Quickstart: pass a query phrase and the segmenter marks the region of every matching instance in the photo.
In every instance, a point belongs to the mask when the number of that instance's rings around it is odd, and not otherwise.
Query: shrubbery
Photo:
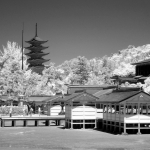
[[[3,115],[9,115],[10,109],[12,107],[12,115],[24,115],[25,111],[26,113],[27,111],[28,110],[23,107],[19,106],[2,106],[0,108],[0,114]]]

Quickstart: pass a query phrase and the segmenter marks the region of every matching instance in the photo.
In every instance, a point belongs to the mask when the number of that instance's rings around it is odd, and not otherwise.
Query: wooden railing
[[[137,122],[144,123],[150,123],[150,114],[146,115],[147,114],[138,114],[140,115],[134,114],[126,114],[125,116],[122,114],[118,114],[104,113],[103,116],[104,121],[105,120],[114,121],[123,122],[121,121],[128,123],[139,123]]]

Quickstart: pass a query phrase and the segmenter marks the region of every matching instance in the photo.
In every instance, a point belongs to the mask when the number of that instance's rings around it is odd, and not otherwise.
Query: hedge
[[[9,115],[10,109],[12,107],[12,115],[23,115],[28,112],[27,107],[20,106],[1,106],[0,109],[0,115]]]

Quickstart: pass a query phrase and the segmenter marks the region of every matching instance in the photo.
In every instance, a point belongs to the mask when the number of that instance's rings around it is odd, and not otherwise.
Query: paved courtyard
[[[128,136],[120,135],[115,135],[108,133],[103,132],[90,129],[83,130],[81,129],[76,129],[72,130],[68,129],[64,129],[61,127],[53,126],[49,126],[51,127],[8,127],[0,128],[0,150],[49,150],[47,149],[54,150],[62,150],[60,149],[67,150],[85,150],[83,149],[92,150],[126,150],[130,149],[141,150],[141,149],[150,150],[150,135],[146,134],[142,135],[126,135]]]

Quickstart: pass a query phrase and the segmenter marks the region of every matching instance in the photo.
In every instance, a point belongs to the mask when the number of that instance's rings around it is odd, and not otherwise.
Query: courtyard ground
[[[92,150],[128,150],[132,149],[139,150],[143,149],[144,150],[150,150],[150,134],[136,135],[114,135],[112,134],[99,131],[90,129],[76,129],[72,130],[68,129],[64,129],[63,127],[53,126],[49,126],[51,127],[8,127],[0,128],[0,150],[49,150],[47,149],[54,150],[85,150],[83,149]]]

